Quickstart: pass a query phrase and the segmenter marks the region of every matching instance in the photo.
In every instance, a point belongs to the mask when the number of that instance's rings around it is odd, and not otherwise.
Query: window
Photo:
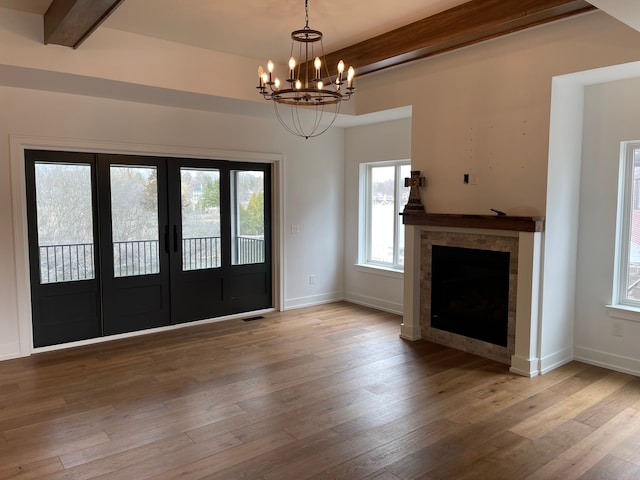
[[[640,172],[640,143],[625,142],[622,144],[620,178],[619,185],[616,261],[613,304],[634,308],[640,308],[640,212],[639,208]]]
[[[404,263],[404,230],[400,213],[408,200],[410,187],[404,187],[404,179],[410,176],[410,163],[407,159],[401,161],[381,162],[362,164],[360,174],[360,235],[359,264],[374,267],[402,271]]]

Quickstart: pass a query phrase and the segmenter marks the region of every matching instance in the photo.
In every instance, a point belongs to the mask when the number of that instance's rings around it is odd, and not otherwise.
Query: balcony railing
[[[159,244],[158,240],[141,240],[135,241],[113,242],[114,277],[120,277],[155,274],[160,272],[159,257]]]
[[[40,262],[41,284],[73,281],[86,280],[95,278],[94,261],[94,248],[92,243],[40,246]]]
[[[220,267],[221,263],[221,246],[220,237],[198,237],[194,238],[185,238],[182,242],[182,263],[184,271],[214,268]]]
[[[95,279],[94,245],[90,243],[73,244],[40,246],[40,268],[42,284]],[[140,240],[140,241],[113,242],[114,276],[119,277],[154,274],[159,272],[159,240]],[[221,237],[197,237],[182,239],[182,268],[186,271],[221,267]],[[264,263],[264,239],[251,237],[236,237],[236,258],[234,264]]]
[[[262,263],[264,262],[264,238],[247,237],[239,236],[236,239],[236,259],[235,264],[241,265],[245,264]]]

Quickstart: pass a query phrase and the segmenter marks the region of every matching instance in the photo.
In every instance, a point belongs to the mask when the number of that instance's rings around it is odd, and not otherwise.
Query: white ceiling
[[[252,58],[285,62],[289,56],[291,46],[290,31],[304,27],[304,0],[125,0],[104,23],[105,27]],[[333,51],[418,20],[463,3],[468,0],[309,0],[309,27],[323,31],[325,52]],[[589,0],[592,4],[640,31],[640,0]],[[44,14],[52,0],[0,0],[1,7],[39,14]]]
[[[125,0],[104,23],[105,27],[252,58],[285,62],[289,56],[291,47],[290,32],[305,26],[304,0]],[[468,0],[309,0],[309,27],[324,32],[324,48],[327,53],[353,44],[461,4]],[[592,4],[640,31],[640,0],[589,0]],[[43,15],[52,0],[0,0],[0,7]]]
[[[603,11],[625,23],[635,29],[640,31],[640,2],[637,0],[589,0],[590,3]]]
[[[111,28],[252,58],[286,62],[290,54],[291,45],[290,34],[292,30],[299,29],[305,26],[305,0],[125,0],[104,23],[103,27]],[[418,20],[460,4],[467,0],[403,0],[399,1],[379,0],[309,0],[309,26],[324,33],[324,48],[327,53]],[[0,0],[0,6],[31,13],[44,14],[52,0]]]

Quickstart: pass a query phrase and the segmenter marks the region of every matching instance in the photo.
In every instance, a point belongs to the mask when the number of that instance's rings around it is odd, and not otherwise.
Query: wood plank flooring
[[[532,479],[640,479],[640,378],[574,362],[532,380],[508,373],[507,366],[424,341],[408,342],[399,339],[400,317],[345,303],[339,303],[268,315],[257,321],[233,320],[0,362],[0,479],[259,479],[263,480]]]

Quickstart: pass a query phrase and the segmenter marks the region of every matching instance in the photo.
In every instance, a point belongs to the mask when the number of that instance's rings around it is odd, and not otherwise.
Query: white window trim
[[[360,164],[359,173],[359,210],[358,233],[358,260],[356,264],[359,272],[379,275],[394,278],[403,278],[404,271],[404,267],[400,265],[395,265],[385,264],[368,261],[366,257],[369,251],[368,238],[369,225],[371,220],[371,213],[368,198],[370,198],[370,184],[368,181],[369,176],[367,172],[369,168],[373,166],[378,167],[391,166],[410,165],[410,159],[397,160],[370,162]],[[399,232],[395,232],[394,237],[394,245],[396,245]],[[397,179],[395,188],[397,189],[401,179]],[[394,199],[396,195],[394,192]]]
[[[631,225],[631,216],[635,199],[633,195],[634,179],[634,150],[640,148],[640,141],[621,142],[619,169],[616,228],[616,241],[614,261],[614,273],[612,285],[612,303],[605,306],[610,317],[640,322],[640,301],[627,300],[625,289],[629,271],[629,244]]]

